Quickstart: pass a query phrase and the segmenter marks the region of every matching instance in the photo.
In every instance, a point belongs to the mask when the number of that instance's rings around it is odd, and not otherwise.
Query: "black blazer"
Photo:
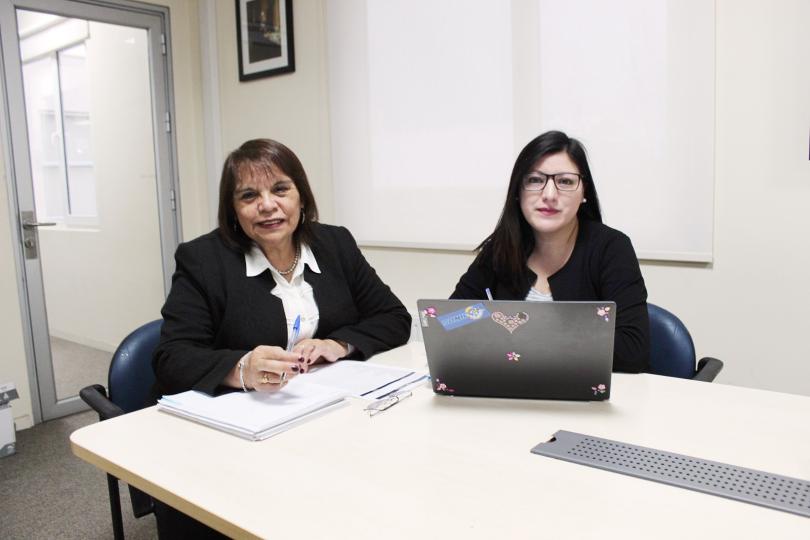
[[[578,234],[572,254],[564,266],[548,279],[554,301],[584,301],[607,300],[616,302],[617,308],[613,369],[617,371],[634,372],[648,371],[649,365],[649,320],[646,301],[647,293],[636,255],[630,240],[626,235],[599,222],[580,219]],[[479,256],[461,278],[450,298],[471,299],[486,299],[485,289],[489,288],[495,299],[508,300],[523,300],[536,280],[537,275],[526,267],[527,279],[519,284],[496,275],[491,260],[481,260]]]
[[[286,347],[288,336],[282,301],[270,292],[276,285],[269,269],[256,277],[246,277],[244,254],[226,246],[216,230],[177,247],[171,291],[162,310],[163,322],[160,340],[153,358],[153,368],[157,377],[151,398],[192,389],[214,394],[223,390],[219,385],[242,356],[260,344]],[[310,246],[321,270],[320,275],[305,267],[304,280],[312,286],[319,313],[319,322],[315,338],[341,340],[357,347],[351,358],[364,359],[376,353],[404,344],[409,338],[411,318],[407,310],[364,258],[349,231],[342,227],[314,224],[315,239]]]

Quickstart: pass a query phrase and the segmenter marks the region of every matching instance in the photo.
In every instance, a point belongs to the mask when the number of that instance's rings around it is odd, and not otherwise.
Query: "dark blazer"
[[[601,223],[588,220],[580,220],[578,234],[572,254],[564,266],[548,279],[554,301],[590,301],[607,300],[616,302],[617,310],[613,369],[617,371],[636,372],[648,371],[649,365],[649,321],[646,302],[647,293],[636,255],[629,238],[624,234]],[[463,299],[485,299],[488,287],[496,300],[523,300],[536,280],[537,275],[526,267],[527,279],[519,283],[497,276],[491,260],[483,260],[479,256],[460,279],[451,297]]]
[[[162,310],[163,322],[160,340],[153,358],[156,383],[152,393],[153,398],[192,389],[214,394],[223,390],[219,385],[242,356],[260,344],[286,347],[288,336],[282,301],[270,292],[276,285],[269,269],[256,277],[246,277],[244,253],[227,247],[216,230],[177,247],[171,291]],[[304,280],[312,286],[319,313],[319,322],[315,338],[341,340],[357,347],[351,358],[363,359],[405,343],[409,338],[411,318],[407,310],[364,258],[349,231],[342,227],[314,224],[315,240],[310,246],[321,270],[320,275],[305,267]]]

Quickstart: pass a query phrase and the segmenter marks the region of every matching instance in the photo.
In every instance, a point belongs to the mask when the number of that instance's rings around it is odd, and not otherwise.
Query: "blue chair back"
[[[109,370],[108,389],[110,400],[126,412],[131,412],[144,408],[151,388],[155,379],[151,361],[153,353],[159,341],[162,320],[156,320],[145,324],[132,332],[123,340],[113,355]]]
[[[658,306],[648,303],[648,311],[650,323],[650,372],[656,374],[684,378],[692,378],[695,374],[696,353],[692,339],[687,329],[681,320],[670,312]]]

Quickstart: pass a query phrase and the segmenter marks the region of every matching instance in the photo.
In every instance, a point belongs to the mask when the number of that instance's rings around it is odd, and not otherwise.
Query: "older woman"
[[[478,246],[478,256],[461,278],[450,298],[484,299],[488,288],[496,299],[541,301],[562,300],[608,300],[617,302],[617,310],[613,368],[618,371],[639,372],[647,370],[649,362],[649,324],[646,303],[647,293],[637,258],[629,238],[622,233],[603,224],[596,190],[582,143],[560,132],[552,131],[538,136],[521,151],[514,166],[503,211],[494,232]]]
[[[261,139],[246,142],[226,158],[221,179],[217,230],[180,245],[176,253],[176,268],[170,293],[162,311],[164,324],[153,362],[156,377],[155,396],[193,389],[213,394],[230,389],[274,391],[315,363],[348,358],[362,359],[407,342],[411,316],[364,258],[347,229],[317,223],[317,207],[301,162],[290,149],[273,140]],[[292,331],[297,319],[299,332]]]
[[[246,142],[226,158],[221,178],[217,229],[178,247],[172,287],[162,311],[164,323],[152,364],[157,378],[152,398],[192,389],[212,394],[233,390],[267,392],[278,391],[292,378],[306,372],[312,364],[344,358],[362,359],[407,342],[411,316],[363,257],[348,229],[317,223],[317,207],[301,162],[290,149],[273,140],[259,139]],[[220,538],[220,534],[156,500],[155,511],[161,538]]]

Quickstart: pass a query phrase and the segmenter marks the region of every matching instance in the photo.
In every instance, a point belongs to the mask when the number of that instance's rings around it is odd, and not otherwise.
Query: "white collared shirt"
[[[281,300],[287,324],[287,335],[290,336],[296,318],[300,315],[301,319],[299,335],[296,342],[313,337],[317,330],[319,319],[319,310],[314,298],[314,294],[312,286],[304,280],[304,266],[309,266],[310,270],[320,274],[321,270],[309,246],[302,244],[299,260],[292,274],[292,279],[288,282],[270,263],[258,246],[253,245],[250,251],[245,254],[246,272],[247,277],[255,277],[269,269],[276,283],[276,287],[270,292]]]
[[[553,297],[551,293],[546,293],[539,291],[533,287],[531,287],[525,299],[527,301],[543,302],[544,301],[553,301]]]

